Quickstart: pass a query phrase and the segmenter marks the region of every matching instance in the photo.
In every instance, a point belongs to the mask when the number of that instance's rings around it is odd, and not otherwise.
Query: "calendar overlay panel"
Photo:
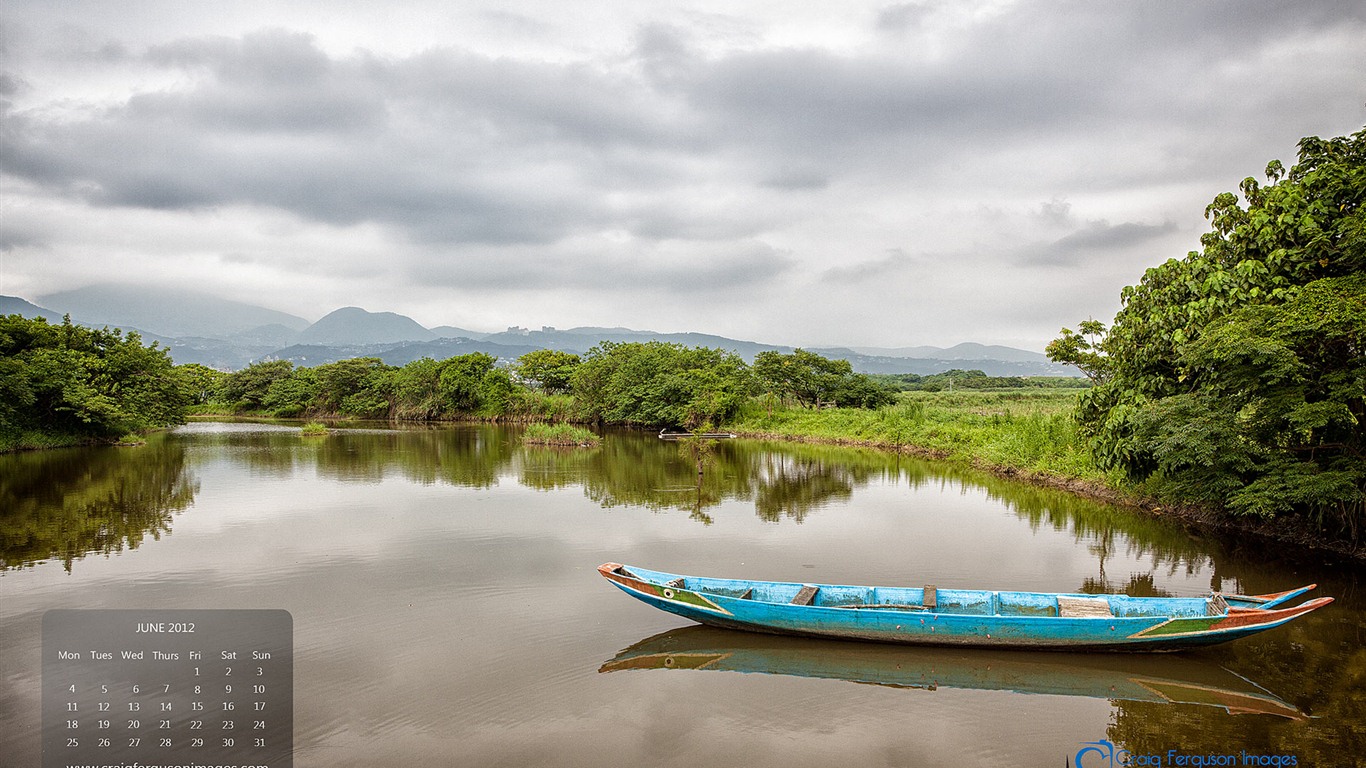
[[[78,766],[137,766],[145,768],[210,765],[273,768],[292,768],[293,728],[293,626],[291,614],[282,610],[199,609],[95,610],[55,609],[44,613],[42,632],[42,676],[43,768],[74,768]]]

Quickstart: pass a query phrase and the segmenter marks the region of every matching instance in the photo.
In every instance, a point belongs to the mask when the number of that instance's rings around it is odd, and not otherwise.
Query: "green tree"
[[[246,368],[229,374],[221,389],[225,400],[239,410],[260,410],[266,408],[267,396],[276,380],[289,377],[294,369],[293,363],[287,360],[274,360],[253,363]]]
[[[753,368],[755,379],[763,392],[781,398],[793,397],[799,404],[812,407],[828,405],[875,408],[890,404],[895,399],[891,389],[878,383],[868,376],[854,373],[848,360],[832,359],[798,348],[788,355],[771,350],[758,353],[755,357]]]
[[[752,380],[749,368],[735,353],[709,348],[691,348],[664,342],[626,343],[604,342],[589,351],[572,376],[574,394],[588,415],[607,422],[651,426],[683,426],[691,428],[704,422],[721,423],[735,414],[752,393]]]
[[[1061,336],[1048,344],[1045,351],[1049,358],[1057,362],[1069,363],[1077,367],[1094,384],[1102,384],[1108,379],[1107,358],[1101,353],[1100,344],[1105,335],[1106,329],[1104,324],[1093,319],[1080,322],[1078,333],[1064,327],[1061,331]]]
[[[1055,360],[1090,365],[1099,384],[1081,395],[1078,415],[1102,467],[1122,469],[1134,478],[1159,477],[1184,496],[1225,504],[1235,512],[1268,516],[1291,510],[1306,511],[1356,532],[1365,517],[1366,463],[1362,453],[1366,409],[1363,405],[1362,275],[1366,270],[1366,132],[1346,137],[1301,140],[1298,163],[1287,172],[1277,160],[1266,166],[1267,186],[1249,177],[1241,184],[1242,202],[1232,193],[1219,194],[1205,210],[1213,229],[1201,238],[1202,249],[1148,270],[1141,282],[1122,291],[1123,306],[1102,340],[1085,347],[1068,331],[1049,348]]]
[[[276,416],[290,418],[303,416],[312,411],[319,410],[318,400],[320,385],[316,368],[297,367],[290,370],[288,374],[271,380],[262,401],[261,407]]]
[[[175,370],[180,379],[186,402],[193,405],[201,405],[214,401],[218,396],[220,388],[229,374],[197,363],[176,365]]]
[[[532,382],[545,392],[555,394],[569,391],[574,370],[582,362],[579,355],[558,350],[544,349],[527,353],[518,358],[514,370],[521,379]]]
[[[488,354],[478,352],[452,357],[440,362],[440,371],[437,378],[438,400],[442,414],[473,413],[479,410],[483,403],[482,398],[485,377],[495,369],[497,359]]]
[[[25,434],[104,439],[183,422],[188,398],[182,378],[175,373],[168,351],[155,344],[144,346],[138,334],[76,326],[67,318],[61,326],[51,325],[41,318],[27,319],[16,314],[0,318],[0,446],[26,445]]]
[[[1329,509],[1355,533],[1362,517],[1362,494],[1366,484],[1366,292],[1366,275],[1311,281],[1280,306],[1257,305],[1241,309],[1211,323],[1198,338],[1182,346],[1179,363],[1190,385],[1188,391],[1157,400],[1134,415],[1134,443],[1186,497],[1225,503],[1236,512],[1267,517],[1297,509]]]
[[[318,366],[314,369],[317,379],[317,408],[325,412],[361,418],[388,418],[393,402],[393,373],[396,369],[375,356],[343,360]]]
[[[494,418],[506,415],[515,410],[520,393],[524,391],[514,380],[506,368],[496,367],[485,372],[478,387],[478,406],[475,413],[481,417]]]
[[[442,363],[429,357],[425,357],[405,365],[394,372],[395,417],[404,419],[433,420],[442,418],[443,410],[438,391]]]

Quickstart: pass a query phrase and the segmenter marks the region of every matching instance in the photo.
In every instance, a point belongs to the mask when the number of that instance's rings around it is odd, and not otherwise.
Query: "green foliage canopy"
[[[286,360],[272,360],[253,363],[246,368],[232,373],[223,381],[220,391],[222,399],[243,410],[269,409],[268,397],[274,384],[290,377],[294,369],[293,363]]]
[[[771,350],[758,353],[755,357],[753,368],[756,381],[764,392],[779,398],[792,397],[800,404],[807,406],[840,405],[853,407],[876,408],[891,404],[895,398],[891,390],[865,375],[854,373],[848,360],[832,359],[798,348],[788,355]]]
[[[520,378],[533,384],[548,393],[560,393],[570,391],[574,369],[582,362],[579,355],[560,350],[544,349],[527,353],[518,358],[515,370]]]
[[[51,325],[41,318],[27,319],[18,315],[0,316],[0,445],[20,445],[26,432],[75,438],[106,439],[183,422],[185,406],[190,402],[183,380],[176,373],[167,351],[156,344],[144,347],[138,334],[106,329],[91,329],[72,324],[68,317],[62,325]]]
[[[1297,164],[1287,172],[1277,160],[1266,166],[1267,186],[1249,177],[1241,184],[1242,202],[1232,193],[1219,194],[1205,211],[1213,230],[1201,237],[1202,249],[1148,270],[1139,285],[1123,289],[1123,307],[1102,340],[1093,345],[1078,343],[1079,335],[1068,331],[1048,349],[1054,360],[1079,364],[1100,384],[1081,395],[1079,417],[1102,467],[1122,469],[1134,478],[1160,477],[1182,496],[1223,504],[1238,513],[1268,516],[1295,510],[1333,519],[1354,532],[1366,518],[1366,405],[1366,336],[1362,331],[1366,310],[1366,132],[1347,137],[1302,139]]]
[[[573,390],[581,405],[591,417],[610,422],[652,426],[681,426],[692,428],[704,423],[717,424],[734,415],[750,396],[753,386],[749,367],[734,353],[712,348],[689,348],[678,344],[661,342],[633,343],[604,342],[589,351],[572,376]]]

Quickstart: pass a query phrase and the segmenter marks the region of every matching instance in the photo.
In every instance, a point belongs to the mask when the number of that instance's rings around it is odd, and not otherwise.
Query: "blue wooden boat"
[[[901,647],[731,631],[693,624],[654,635],[624,649],[599,667],[602,673],[644,670],[696,670],[804,677],[927,691],[946,689],[986,690],[1162,704],[1218,707],[1231,714],[1267,714],[1295,720],[1308,720],[1306,713],[1247,678],[1199,656],[1164,654],[1086,654],[929,647]]]
[[[607,562],[599,567],[600,574],[626,593],[655,607],[710,626],[769,633],[896,643],[1042,649],[1132,651],[1173,651],[1230,641],[1275,627],[1332,602],[1332,597],[1319,597],[1289,608],[1281,607],[1311,590],[1316,584],[1274,594],[1249,596],[1218,593],[1196,598],[1040,593],[897,587],[876,587],[739,580],[686,576]]]

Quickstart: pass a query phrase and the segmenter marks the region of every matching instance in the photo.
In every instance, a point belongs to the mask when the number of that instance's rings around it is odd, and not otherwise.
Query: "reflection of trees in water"
[[[199,485],[186,470],[184,447],[160,434],[141,447],[128,448],[67,449],[0,455],[0,569],[24,568],[50,559],[61,559],[69,572],[74,561],[90,553],[112,553],[139,547],[149,535],[155,539],[170,531],[172,514],[191,506]]]
[[[1277,577],[1267,575],[1261,557],[1237,551],[1226,542],[1194,537],[1175,524],[1067,493],[1001,478],[968,468],[855,447],[724,439],[709,446],[704,474],[697,475],[696,459],[673,442],[660,440],[652,433],[616,431],[595,450],[558,451],[520,446],[520,429],[490,425],[463,425],[432,428],[344,430],[324,438],[301,438],[295,429],[197,433],[194,445],[221,445],[230,457],[247,463],[254,472],[282,477],[307,469],[343,482],[378,482],[392,472],[423,484],[444,483],[467,487],[490,487],[509,474],[528,487],[552,490],[581,484],[587,497],[605,507],[638,506],[651,510],[682,510],[701,522],[710,522],[709,511],[726,502],[753,502],[756,515],[767,521],[800,520],[834,502],[850,502],[855,489],[875,481],[919,487],[978,489],[1038,531],[1044,527],[1068,534],[1096,557],[1096,573],[1076,588],[1080,591],[1145,591],[1144,574],[1193,575],[1208,569],[1212,589],[1264,593],[1286,588]],[[1115,561],[1149,563],[1136,574],[1111,572]]]
[[[843,466],[816,457],[787,455],[769,452],[753,457],[750,469],[755,475],[755,509],[759,517],[768,522],[779,522],[784,516],[801,523],[810,512],[834,501],[846,501],[852,497],[857,473]]]
[[[786,517],[800,522],[809,512],[835,500],[849,500],[856,485],[866,484],[875,473],[869,467],[832,460],[820,454],[819,447],[799,446],[786,450],[745,442],[715,441],[708,447],[702,474],[697,472],[697,458],[674,443],[648,437],[612,436],[582,464],[585,495],[605,507],[640,506],[655,510],[683,510],[702,523],[712,522],[707,510],[729,501],[753,501],[758,516],[774,523]]]
[[[444,483],[467,487],[490,487],[509,474],[525,486],[549,490],[581,485],[587,497],[605,507],[638,506],[651,510],[681,510],[706,523],[711,509],[728,502],[753,502],[756,515],[767,521],[800,520],[832,503],[849,503],[855,489],[875,481],[917,487],[978,489],[1037,530],[1048,528],[1068,534],[1095,555],[1097,572],[1076,588],[1082,591],[1144,590],[1141,575],[1111,572],[1114,561],[1149,563],[1139,572],[1194,575],[1208,569],[1212,588],[1250,592],[1277,591],[1285,586],[1266,576],[1257,556],[1227,556],[1226,542],[1197,538],[1172,523],[1062,492],[1002,478],[968,468],[855,447],[726,439],[709,445],[703,475],[697,475],[696,459],[675,443],[658,439],[653,433],[615,431],[595,450],[560,451],[520,446],[520,429],[490,425],[462,425],[433,428],[344,430],[324,438],[301,438],[295,429],[196,434],[195,445],[222,445],[231,457],[247,463],[254,472],[281,477],[307,470],[344,482],[378,482],[392,472],[423,484]]]
[[[580,485],[584,476],[590,471],[589,464],[597,448],[589,449],[536,445],[523,446],[517,466],[518,480],[522,486],[544,491],[558,490]]]
[[[679,449],[679,445],[648,435],[614,434],[592,453],[583,466],[585,474],[580,477],[586,497],[605,507],[640,506],[654,510],[674,509],[687,511],[701,522],[710,523],[710,518],[704,511],[731,499],[749,498],[752,479],[745,473],[735,471],[734,462],[729,456],[731,445],[718,445],[710,454],[707,470],[699,476],[695,461]]]
[[[909,487],[956,486],[980,489],[1037,529],[1046,526],[1068,533],[1095,553],[1100,567],[1089,588],[1096,589],[1129,576],[1104,572],[1112,556],[1151,561],[1153,570],[1197,572],[1210,564],[1210,543],[1193,538],[1178,527],[1105,504],[947,464],[934,463],[880,451],[851,447],[724,439],[708,446],[703,474],[698,476],[696,459],[674,443],[657,439],[653,433],[612,432],[598,449],[562,451],[520,446],[519,429],[489,425],[465,425],[427,429],[343,430],[324,438],[302,438],[293,430],[198,434],[195,440],[222,444],[258,472],[283,476],[311,467],[322,476],[346,482],[378,482],[393,472],[416,482],[488,488],[510,473],[524,486],[549,490],[581,485],[587,497],[605,507],[638,506],[654,510],[681,510],[706,523],[707,511],[729,501],[752,501],[756,514],[766,521],[800,520],[832,502],[849,502],[855,489],[873,482],[906,483]],[[1215,571],[1213,581],[1241,576]]]
[[[229,457],[245,464],[255,473],[284,478],[311,469],[322,477],[342,482],[376,483],[394,474],[422,484],[443,482],[458,486],[480,488],[494,486],[511,461],[516,449],[515,436],[505,429],[481,424],[455,428],[341,429],[325,437],[302,437],[297,429],[271,429],[198,433],[193,436],[195,446],[217,446]]]
[[[1265,722],[1265,718],[1247,715],[1231,716],[1223,711],[1197,706],[1170,706],[1140,702],[1117,701],[1106,736],[1133,754],[1163,754],[1172,749],[1188,754],[1238,756],[1236,764],[1242,766],[1241,752],[1256,755],[1294,755],[1297,765],[1360,765],[1360,756],[1366,753],[1366,735],[1361,726],[1366,720],[1366,650],[1361,644],[1359,620],[1348,633],[1341,630],[1347,625],[1340,617],[1337,631],[1326,625],[1297,627],[1293,638],[1247,639],[1220,647],[1218,663],[1233,672],[1255,680],[1260,686],[1314,716],[1306,722]]]
[[[442,482],[461,487],[484,488],[494,486],[511,462],[517,448],[515,436],[507,430],[489,426],[472,426],[458,429],[409,430],[382,432],[341,432],[324,439],[317,450],[317,462],[320,475],[338,480],[379,482],[388,472],[397,472],[408,479],[423,484]]]

